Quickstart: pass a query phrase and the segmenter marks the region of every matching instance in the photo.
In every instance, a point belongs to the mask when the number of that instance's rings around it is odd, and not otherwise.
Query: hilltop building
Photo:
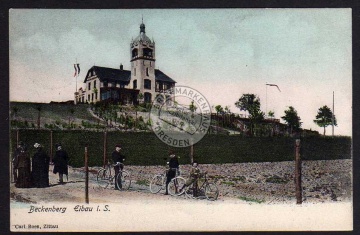
[[[123,65],[121,63],[118,69],[94,66],[89,69],[84,80],[85,87],[78,90],[75,94],[75,103],[87,103],[110,102],[124,104],[136,104],[139,100],[139,93],[142,98],[139,102],[152,102],[157,95],[168,89],[176,87],[175,86],[176,81],[174,80],[158,69],[155,69],[156,54],[155,51],[155,42],[148,37],[145,32],[145,24],[141,22],[139,35],[130,42],[130,53],[131,71],[123,69]],[[169,99],[174,97],[163,97]]]

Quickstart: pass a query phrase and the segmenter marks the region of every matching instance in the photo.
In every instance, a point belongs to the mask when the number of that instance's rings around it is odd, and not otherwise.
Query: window
[[[133,89],[137,89],[137,80],[134,80],[133,83]]]
[[[103,82],[103,86],[106,87],[108,86],[108,82],[104,81],[106,82]]]
[[[150,68],[152,66],[152,62],[150,60]]]
[[[88,90],[91,90],[91,82],[89,82],[88,85]]]
[[[93,103],[94,99],[94,93],[92,93],[91,100]]]
[[[90,102],[90,95],[89,93],[87,101]]]
[[[136,57],[138,54],[138,49],[136,48],[134,49],[133,49],[132,53],[132,57]]]
[[[82,103],[84,103],[84,97],[82,97]]]
[[[150,69],[146,68],[146,76],[149,76],[149,70]]]
[[[136,68],[134,68],[134,76],[136,76]]]
[[[95,79],[93,88],[96,88],[96,81]]]
[[[143,55],[147,57],[152,57],[152,50],[148,48],[144,48],[143,51]]]
[[[144,82],[144,89],[151,89],[151,80],[147,79],[145,79]]]
[[[97,97],[98,93],[95,93],[95,100],[99,99]]]
[[[145,92],[144,95],[144,102],[146,103],[150,103],[151,101],[151,93]]]

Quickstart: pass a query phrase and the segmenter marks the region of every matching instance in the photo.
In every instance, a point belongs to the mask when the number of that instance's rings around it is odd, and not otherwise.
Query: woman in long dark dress
[[[64,174],[68,175],[68,153],[67,155],[66,151],[62,150],[62,145],[60,144],[56,144],[56,151],[55,155],[53,159],[54,165],[53,173],[55,174],[59,173],[59,183],[63,184],[63,176]]]
[[[36,143],[35,144],[34,146],[37,150],[32,159],[32,174],[33,186],[39,188],[49,187],[49,157],[45,152],[40,144]]]
[[[27,152],[26,151],[26,146],[24,145],[19,148],[19,152],[14,160],[14,168],[17,169],[18,175],[15,183],[15,187],[20,188],[29,188],[32,186],[31,177],[31,163],[30,158]]]

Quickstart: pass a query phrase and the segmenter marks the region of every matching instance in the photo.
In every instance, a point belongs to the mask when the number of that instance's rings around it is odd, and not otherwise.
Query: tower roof
[[[142,23],[140,25],[140,32],[138,36],[132,41],[132,43],[137,42],[149,43],[150,44],[155,43],[153,42],[152,42],[150,38],[146,35],[145,30],[145,25],[146,24]]]

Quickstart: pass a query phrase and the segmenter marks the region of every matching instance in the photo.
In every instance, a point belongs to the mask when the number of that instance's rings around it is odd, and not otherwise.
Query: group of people
[[[20,141],[14,153],[12,161],[13,161],[13,175],[15,183],[15,187],[20,188],[28,188],[33,187],[40,188],[49,187],[49,165],[52,164],[54,165],[53,172],[55,174],[59,173],[59,183],[63,183],[63,174],[68,175],[68,161],[69,159],[67,153],[62,148],[62,144],[55,144],[56,152],[53,158],[53,162],[50,164],[50,159],[48,155],[44,150],[42,145],[38,143],[34,144],[35,151],[34,155],[30,158],[26,144],[24,142]]]
[[[166,190],[165,195],[168,195],[168,185],[171,181],[175,177],[180,174],[179,167],[179,160],[177,159],[181,158],[175,155],[174,151],[171,150],[169,153],[169,157],[164,159],[164,160],[168,160],[167,164],[169,168],[167,169],[166,182]],[[121,153],[121,149],[122,149],[120,144],[115,145],[115,149],[112,153],[112,159],[114,164],[115,175],[117,175],[123,168],[123,164],[119,164],[124,162],[125,160],[125,156]],[[183,190],[183,188],[188,186],[194,183],[196,184],[198,177],[199,179],[202,175],[200,170],[198,167],[198,162],[193,160],[192,167],[190,172],[190,176],[186,181],[181,190]],[[119,190],[119,189],[117,185],[115,185],[115,190]],[[196,194],[196,190],[195,189],[194,194]],[[121,189],[121,184],[119,186]]]
[[[55,174],[59,173],[59,182],[60,184],[64,183],[64,175],[68,176],[68,166],[69,158],[67,152],[62,149],[62,145],[60,143],[55,145],[56,152],[53,158],[53,162],[50,162],[50,158],[44,150],[42,145],[38,143],[33,144],[36,151],[31,159],[28,153],[26,144],[24,142],[20,141],[14,153],[13,162],[13,170],[15,185],[18,188],[28,188],[33,187],[40,188],[49,187],[49,165],[54,164],[53,173]],[[172,179],[176,177],[179,173],[179,158],[175,155],[174,151],[169,151],[169,158],[167,163],[169,167],[167,171],[166,188],[165,194],[168,195],[168,185]],[[117,144],[114,151],[112,153],[112,161],[117,164],[114,165],[115,175],[117,175],[123,168],[123,162],[125,161],[125,157],[121,152],[121,145]],[[197,181],[197,180],[201,175],[200,170],[196,161],[192,162],[192,168],[190,172],[190,176],[183,187],[188,186]],[[114,189],[119,190],[118,185],[116,185]],[[119,186],[121,189],[121,184]]]
[[[170,151],[168,164],[169,168],[167,172],[166,186],[166,190],[165,195],[168,195],[168,185],[171,181],[172,179],[176,177],[176,175],[179,175],[179,163],[178,158],[173,151]],[[198,162],[193,160],[192,167],[190,172],[190,176],[180,190],[181,191],[186,187],[194,183],[196,184],[198,179],[202,176],[200,169],[198,167]],[[196,195],[196,190],[194,190],[195,197]]]

